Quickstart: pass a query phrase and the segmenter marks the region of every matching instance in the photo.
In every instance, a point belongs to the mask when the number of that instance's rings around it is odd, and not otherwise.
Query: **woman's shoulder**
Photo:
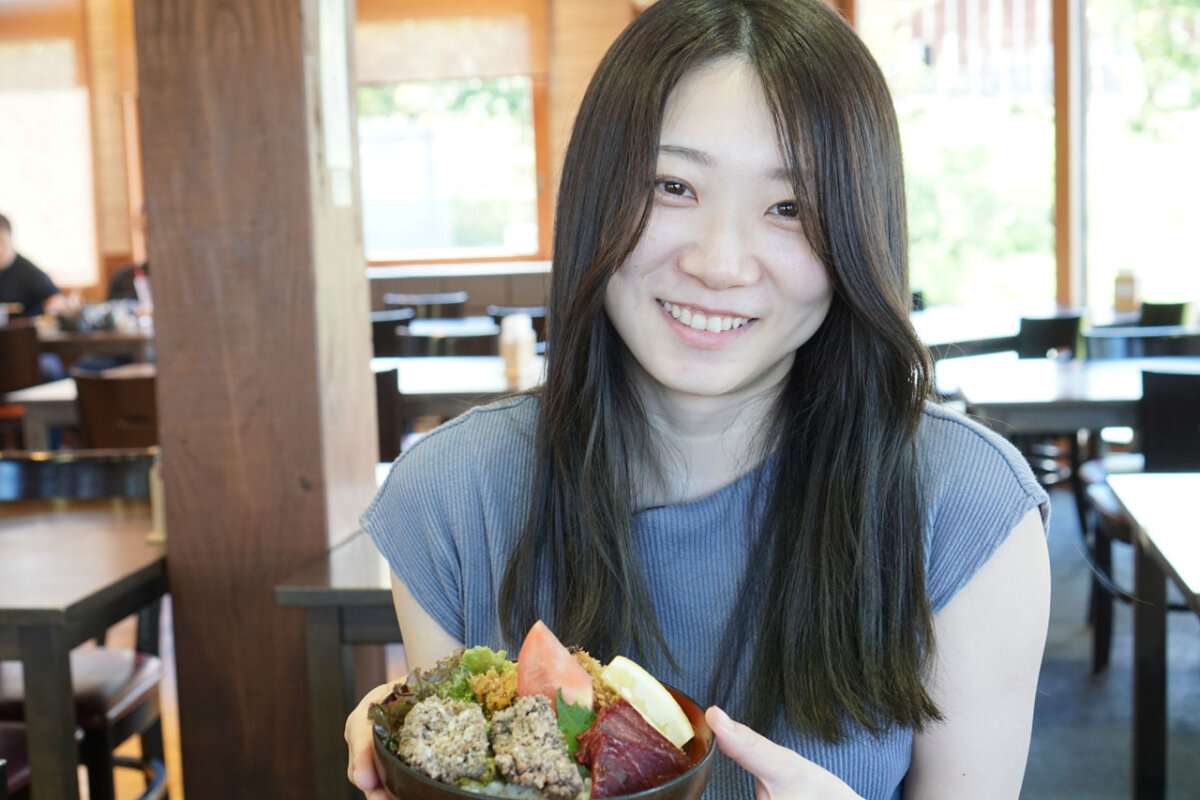
[[[969,489],[979,491],[990,485],[1008,492],[1014,490],[1039,499],[1045,494],[1024,458],[1014,445],[998,433],[964,414],[945,406],[930,402],[925,406],[917,436],[919,457],[928,486],[936,490]]]
[[[998,433],[954,410],[930,403],[926,406],[918,431],[918,457],[920,462],[927,531],[927,579],[932,608],[937,612],[955,595],[1030,510],[1038,507],[1044,526],[1049,522],[1049,498],[1020,452]]]

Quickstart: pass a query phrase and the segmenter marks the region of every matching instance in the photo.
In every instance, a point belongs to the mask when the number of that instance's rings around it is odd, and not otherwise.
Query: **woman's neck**
[[[659,457],[660,475],[656,480],[652,470],[646,470],[639,482],[637,508],[678,503],[700,498],[731,482],[755,466],[762,454],[758,439],[773,408],[776,395],[791,366],[791,358],[774,367],[753,384],[722,396],[704,396],[677,392],[654,380],[636,365],[634,371],[649,423],[662,452]]]

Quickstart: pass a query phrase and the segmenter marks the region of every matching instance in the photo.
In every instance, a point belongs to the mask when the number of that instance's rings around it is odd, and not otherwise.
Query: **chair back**
[[[1182,326],[1148,327],[1131,326],[1092,329],[1084,335],[1086,357],[1090,359],[1106,359],[1200,355],[1200,329]]]
[[[129,449],[38,451],[0,451],[0,503],[44,500],[149,499],[149,472],[157,452],[156,448],[129,448]]]
[[[1140,430],[1146,472],[1171,472],[1200,470],[1200,374],[1144,371],[1142,375],[1143,391],[1140,409]]]
[[[1150,327],[1179,326],[1184,324],[1188,306],[1187,302],[1171,303],[1152,303],[1142,302],[1139,312],[1138,326]]]
[[[0,392],[14,391],[41,383],[38,342],[36,329],[31,321],[19,320],[0,328]]]
[[[1073,357],[1076,349],[1080,326],[1081,316],[1077,314],[1065,315],[1041,318],[1025,317],[1021,318],[1016,347],[1019,358],[1044,358],[1052,351],[1066,352]]]
[[[401,327],[396,331],[399,350],[398,355],[408,357],[479,356],[498,355],[498,336],[494,334],[486,335],[473,334],[465,335],[424,335],[414,334],[406,327]]]
[[[399,355],[399,344],[397,340],[397,328],[406,324],[416,317],[413,308],[393,309],[371,311],[372,338],[375,357],[390,357]]]
[[[383,298],[384,304],[391,307],[412,308],[417,319],[460,317],[464,316],[464,310],[469,297],[466,291],[426,293],[386,293]]]
[[[398,385],[398,368],[392,368],[374,373],[377,413],[379,462],[391,462],[400,454],[400,443],[403,432],[403,425],[400,415],[400,401]]]
[[[486,312],[499,326],[504,317],[519,313],[528,315],[531,319],[537,342],[546,342],[546,308],[542,306],[521,307],[511,306],[490,305],[486,308]]]
[[[124,448],[151,447],[158,444],[157,409],[154,377],[143,375],[113,375],[114,371],[92,374],[75,371],[73,375],[77,388],[78,413],[84,448]]]

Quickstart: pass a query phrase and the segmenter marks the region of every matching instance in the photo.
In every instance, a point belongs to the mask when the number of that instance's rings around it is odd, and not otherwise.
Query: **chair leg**
[[[156,760],[165,764],[162,726],[161,719],[156,721],[139,735],[143,760]]]
[[[116,800],[114,773],[113,743],[106,730],[86,731],[81,746],[81,761],[86,768],[90,800]]]
[[[1093,612],[1092,617],[1093,628],[1092,637],[1092,674],[1096,675],[1106,670],[1109,663],[1113,622],[1114,598],[1093,576],[1091,588]],[[1095,532],[1093,555],[1096,566],[1110,579],[1112,575],[1112,540],[1098,527]]]

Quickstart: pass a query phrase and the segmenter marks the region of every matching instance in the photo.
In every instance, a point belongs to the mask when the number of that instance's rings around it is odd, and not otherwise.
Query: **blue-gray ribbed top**
[[[501,638],[496,599],[510,552],[520,534],[529,505],[537,399],[528,395],[477,407],[428,434],[398,459],[361,522],[393,569],[421,605],[448,633],[468,646],[513,647]],[[680,670],[653,658],[643,665],[658,677],[678,687],[705,706],[713,669],[733,667],[717,650],[747,565],[753,515],[749,510],[754,472],[770,468],[770,460],[699,500],[641,510],[634,516],[634,532],[658,616]],[[925,474],[927,589],[935,613],[964,585],[1029,509],[1040,505],[1044,519],[1048,518],[1048,499],[1018,452],[1000,436],[948,409],[928,405],[918,431],[918,450]],[[781,725],[771,737],[832,771],[868,800],[900,798],[914,738],[911,730],[894,726],[878,738],[855,726],[844,741],[833,746]],[[719,754],[706,797],[727,800],[755,797],[751,778],[735,764]]]

